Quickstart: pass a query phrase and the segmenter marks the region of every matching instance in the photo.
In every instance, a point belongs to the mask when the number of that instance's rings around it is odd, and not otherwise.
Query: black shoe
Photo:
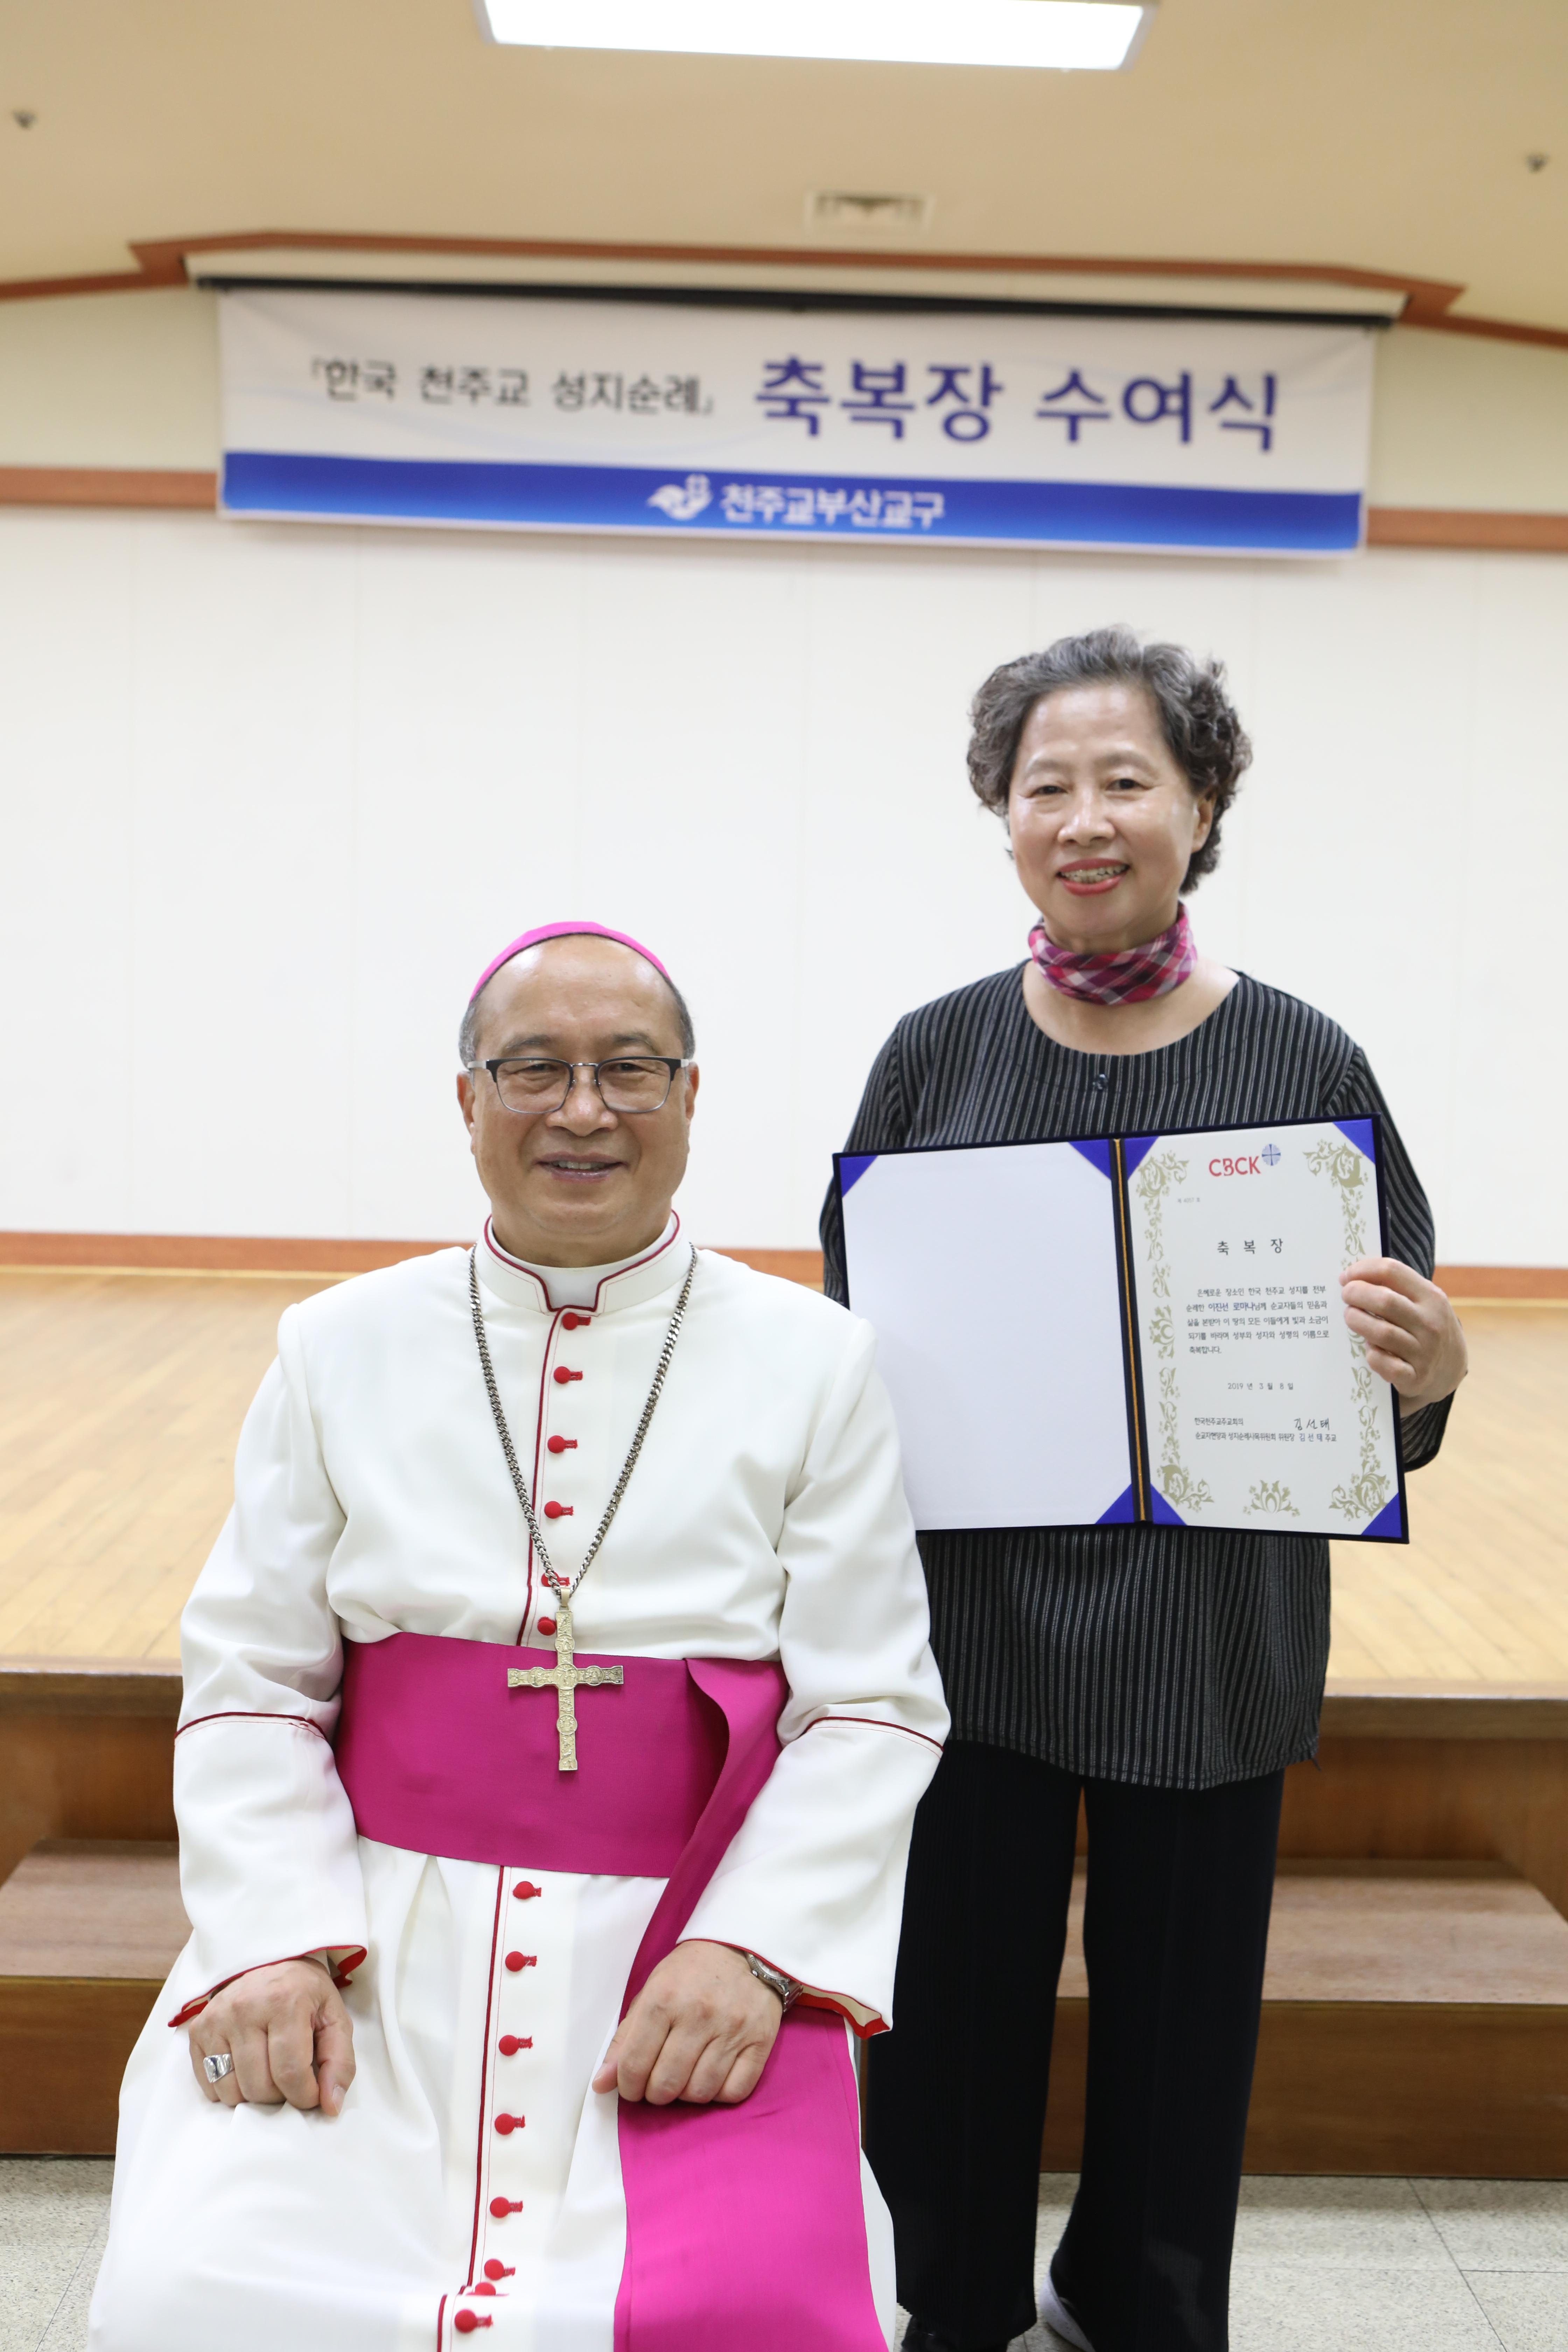
[[[958,2352],[951,2338],[911,2316],[903,2339],[903,2352]],[[1003,2339],[994,2345],[983,2347],[974,2347],[974,2352],[1007,2352],[1011,2339]]]

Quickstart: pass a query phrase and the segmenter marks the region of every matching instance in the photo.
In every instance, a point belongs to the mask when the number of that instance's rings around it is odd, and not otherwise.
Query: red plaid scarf
[[[1142,1001],[1166,994],[1183,982],[1194,968],[1197,958],[1185,908],[1180,907],[1173,922],[1153,939],[1126,950],[1097,953],[1076,952],[1057,946],[1047,936],[1040,922],[1027,935],[1031,956],[1048,982],[1065,994],[1088,1003],[1109,1005]]]

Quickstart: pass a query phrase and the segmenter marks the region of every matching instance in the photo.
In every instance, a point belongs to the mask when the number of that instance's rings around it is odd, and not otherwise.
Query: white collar
[[[502,1299],[548,1314],[573,1307],[605,1313],[642,1303],[675,1285],[684,1275],[691,1255],[689,1245],[677,1247],[681,1221],[673,1212],[663,1234],[652,1248],[602,1266],[563,1267],[525,1262],[506,1250],[496,1238],[488,1216],[478,1244],[477,1264],[482,1284]]]

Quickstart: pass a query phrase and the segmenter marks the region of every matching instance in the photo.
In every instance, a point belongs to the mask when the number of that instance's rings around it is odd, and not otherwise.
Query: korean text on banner
[[[228,515],[688,535],[1342,555],[1363,543],[1371,402],[1372,332],[1358,326],[1008,313],[779,309],[678,302],[255,289],[223,296],[224,509]]]

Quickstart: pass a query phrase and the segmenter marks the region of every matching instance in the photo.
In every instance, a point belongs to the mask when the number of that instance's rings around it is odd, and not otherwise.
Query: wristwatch
[[[742,1954],[753,1976],[779,1998],[784,2011],[787,2012],[800,1995],[803,1987],[798,1981],[773,1967],[752,1952],[744,1950]]]

